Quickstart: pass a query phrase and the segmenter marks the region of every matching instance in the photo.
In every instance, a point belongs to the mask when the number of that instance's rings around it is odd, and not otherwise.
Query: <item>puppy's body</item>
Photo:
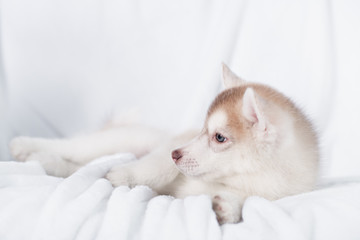
[[[107,178],[115,185],[148,185],[160,194],[168,194],[179,198],[199,194],[209,194],[213,200],[213,207],[220,223],[240,221],[243,201],[249,196],[256,195],[272,200],[311,190],[315,185],[318,163],[318,146],[316,136],[310,123],[288,98],[273,89],[263,85],[244,82],[233,74],[228,68],[223,66],[223,77],[227,89],[218,95],[210,107],[203,129],[199,132],[193,131],[174,138],[145,127],[133,126],[112,127],[90,136],[64,140],[51,140],[24,138],[24,137],[13,140],[11,147],[14,157],[20,160],[40,160],[49,174],[66,176],[93,159],[102,155],[125,151],[134,152],[141,160],[115,167],[107,174]],[[171,151],[178,146],[183,146],[173,151],[171,161]]]

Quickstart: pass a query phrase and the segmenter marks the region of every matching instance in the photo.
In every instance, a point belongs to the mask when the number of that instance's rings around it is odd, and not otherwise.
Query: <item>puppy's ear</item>
[[[255,126],[260,131],[266,131],[268,124],[267,120],[264,114],[263,107],[265,100],[255,93],[255,91],[251,88],[247,88],[245,91],[243,98],[242,112],[244,117]]]
[[[222,63],[222,81],[225,87],[225,89],[227,89],[240,86],[246,82],[240,78],[234,73],[230,70],[230,69],[226,64]]]

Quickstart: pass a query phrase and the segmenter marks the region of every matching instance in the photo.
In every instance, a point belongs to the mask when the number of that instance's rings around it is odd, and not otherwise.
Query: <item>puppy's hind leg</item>
[[[66,176],[71,173],[81,166],[96,158],[120,152],[132,152],[138,157],[144,155],[157,145],[162,140],[166,139],[166,135],[155,129],[142,126],[131,125],[116,128],[112,128],[86,135],[67,139],[49,139],[22,137],[14,138],[10,144],[10,150],[14,158],[20,161],[37,160],[48,164],[48,160],[44,159],[44,157],[54,160],[61,166],[69,165],[59,172]],[[52,169],[50,173],[55,173]]]

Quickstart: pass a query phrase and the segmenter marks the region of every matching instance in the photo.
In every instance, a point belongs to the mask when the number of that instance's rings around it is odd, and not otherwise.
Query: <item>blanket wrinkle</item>
[[[344,182],[306,193],[271,201],[256,196],[247,198],[243,208],[243,221],[237,224],[218,225],[212,206],[210,197],[205,195],[187,197],[183,199],[176,199],[170,196],[157,196],[153,190],[146,186],[137,186],[131,189],[126,186],[113,188],[110,182],[103,177],[115,165],[128,163],[135,160],[134,155],[121,153],[100,158],[80,169],[69,177],[64,179],[46,175],[40,164],[33,162],[20,163],[16,162],[0,162],[0,240],[11,240],[25,239],[48,240],[101,240],[116,239],[155,240],[181,239],[200,240],[241,239],[258,240],[262,239],[277,240],[293,239],[298,240],[312,239],[319,240],[334,240],[341,239],[358,240],[360,236],[358,225],[360,221],[360,181]]]

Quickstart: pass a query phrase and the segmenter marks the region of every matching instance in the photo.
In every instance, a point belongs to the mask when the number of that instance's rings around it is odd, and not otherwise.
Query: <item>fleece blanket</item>
[[[136,160],[132,154],[119,154],[101,158],[82,168],[66,179],[46,175],[39,163],[35,162],[20,163],[16,162],[0,162],[0,240],[22,239],[47,240],[52,239],[73,240],[104,239],[154,239],[158,240],[179,239],[207,240],[230,239],[274,239],[279,240],[334,239],[360,239],[360,180],[346,183],[330,184],[320,190],[285,198],[272,202],[259,197],[248,197],[243,209],[243,222],[236,224],[227,224],[219,226],[212,208],[211,199],[207,196],[191,196],[184,199],[175,199],[170,196],[157,196],[155,192],[145,186],[138,186],[132,189],[122,186],[115,188],[103,177],[112,166]]]

